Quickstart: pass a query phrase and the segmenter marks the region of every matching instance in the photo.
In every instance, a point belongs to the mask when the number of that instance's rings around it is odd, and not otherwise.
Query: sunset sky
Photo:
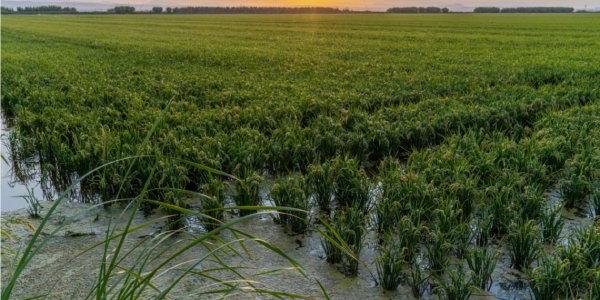
[[[4,0],[3,5],[11,6],[20,5],[44,5],[50,3],[64,6],[87,7],[93,7],[93,5],[101,5],[126,4],[141,7],[146,7],[154,5],[171,6],[325,6],[354,9],[380,11],[395,6],[443,6],[448,7],[454,10],[468,10],[478,6],[494,6],[505,7],[528,6],[570,6],[579,9],[587,8],[589,9],[600,8],[600,0],[569,0],[565,1],[557,0],[448,0]]]

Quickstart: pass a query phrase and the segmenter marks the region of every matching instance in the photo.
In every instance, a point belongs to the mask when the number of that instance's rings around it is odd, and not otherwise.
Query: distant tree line
[[[110,9],[107,10],[108,13],[124,14],[128,14],[135,13],[135,7],[129,6],[115,6],[114,8]]]
[[[331,14],[349,12],[348,10],[341,10],[336,8],[326,7],[259,7],[241,6],[239,7],[178,7],[172,8],[168,7],[166,10],[167,13],[179,13],[202,14],[299,14],[308,13]]]
[[[12,13],[21,14],[56,14],[75,13],[79,12],[73,7],[64,7],[58,6],[51,5],[47,6],[27,7],[17,7],[15,11],[14,9],[5,7],[1,7],[1,13],[4,14],[14,14]]]
[[[433,7],[394,7],[387,9],[388,14],[389,13],[403,13],[407,14],[414,13],[447,13],[451,11],[447,8]]]
[[[574,12],[574,8],[570,7],[518,7],[510,8],[488,7],[478,7],[474,9],[474,13],[570,13]]]

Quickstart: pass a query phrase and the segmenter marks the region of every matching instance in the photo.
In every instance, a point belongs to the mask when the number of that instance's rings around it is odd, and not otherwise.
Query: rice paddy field
[[[358,15],[137,15],[1,16],[1,90],[3,118],[11,129],[3,158],[11,161],[14,176],[23,182],[34,177],[45,190],[55,191],[40,218],[49,221],[57,197],[76,186],[77,201],[110,209],[134,207],[124,232],[150,215],[162,214],[160,243],[173,252],[181,239],[209,248],[221,244],[229,253],[215,255],[213,266],[190,265],[191,257],[174,266],[186,270],[185,288],[202,287],[205,297],[226,296],[246,298],[245,293],[255,293],[262,297],[351,298],[444,298],[497,297],[503,299],[600,299],[600,17],[596,14],[461,14],[425,15],[362,14]],[[100,240],[92,277],[88,297],[105,298],[157,297],[196,298],[177,286],[178,278],[153,284],[158,271],[174,261],[143,254],[161,250],[145,247],[138,259],[119,252],[127,234],[111,237],[110,222]],[[269,269],[256,272],[275,289],[262,288],[233,265],[232,255],[244,252],[240,236],[266,248],[271,254],[257,254],[251,265],[271,268],[276,260],[300,272],[304,279],[295,281]],[[47,287],[29,288],[24,283],[57,272],[48,266],[29,273],[20,269],[36,259],[6,266],[3,258],[3,299],[14,295],[31,296]],[[99,242],[72,235],[68,240],[84,248]],[[219,277],[228,272],[239,279],[228,281]],[[194,275],[213,284],[193,282]],[[190,247],[197,256],[209,255]],[[33,227],[45,226],[38,218]]]

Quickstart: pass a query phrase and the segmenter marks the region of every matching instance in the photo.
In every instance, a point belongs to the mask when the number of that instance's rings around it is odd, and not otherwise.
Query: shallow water
[[[1,125],[0,136],[0,143],[2,158],[0,167],[2,176],[1,179],[1,195],[0,212],[7,212],[16,210],[27,207],[27,202],[23,196],[33,195],[39,199],[44,199],[44,193],[41,188],[39,181],[39,173],[37,169],[30,170],[33,176],[30,181],[24,182],[19,180],[16,176],[13,168],[12,159],[10,153],[10,147],[8,138],[11,131],[6,122],[4,116],[0,112],[0,121]]]

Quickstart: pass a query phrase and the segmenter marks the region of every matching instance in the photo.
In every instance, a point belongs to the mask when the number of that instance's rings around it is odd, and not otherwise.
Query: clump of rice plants
[[[506,187],[500,186],[495,186],[489,189],[488,189],[486,194],[489,199],[489,204],[486,208],[486,215],[490,218],[491,232],[492,236],[499,236],[506,233],[514,215],[512,209],[511,201],[514,197],[513,187],[507,186]]]
[[[243,178],[238,181],[236,187],[236,193],[234,196],[234,201],[238,207],[246,207],[239,209],[239,214],[242,216],[254,213],[256,212],[256,209],[252,207],[261,205],[261,201],[259,193],[260,187],[263,180],[262,176],[255,172],[250,172],[250,174]]]
[[[335,180],[335,199],[340,207],[347,207],[354,206],[360,209],[366,209],[369,201],[369,191],[370,185],[368,177],[363,169],[359,165],[358,160],[351,158],[341,158],[337,157],[332,163]]]
[[[564,226],[564,221],[561,216],[562,207],[558,207],[556,208],[542,213],[540,217],[540,221],[542,233],[542,237],[544,242],[549,244],[553,244],[557,241]]]
[[[295,211],[284,211],[280,212],[278,217],[281,224],[289,228],[294,233],[301,233],[305,231],[309,223],[309,217],[308,213],[310,206],[308,195],[306,193],[306,185],[304,177],[300,174],[295,174],[277,179],[272,192],[272,196],[277,206],[295,208],[303,210],[305,212]]]
[[[491,238],[492,234],[492,227],[493,225],[491,216],[485,213],[481,215],[483,216],[478,217],[476,223],[475,235],[475,239],[476,245],[482,247],[487,246]]]
[[[334,180],[333,176],[331,172],[331,168],[329,164],[313,164],[308,167],[307,182],[309,186],[310,191],[315,194],[316,201],[320,210],[327,215],[329,215],[331,207],[331,198],[334,191]]]
[[[508,244],[512,267],[521,271],[530,266],[533,261],[537,258],[541,250],[540,231],[537,225],[531,220],[522,222],[518,222],[511,224],[508,237]]]
[[[600,229],[592,225],[577,230],[569,242],[569,251],[576,254],[587,268],[596,268],[600,267]]]
[[[405,215],[398,223],[396,227],[398,242],[398,246],[404,249],[404,255],[406,261],[411,262],[416,259],[418,249],[421,238],[422,229],[419,222],[414,223],[416,221]],[[416,210],[413,214],[419,214]]]
[[[354,276],[358,273],[359,256],[363,246],[363,241],[366,228],[365,227],[366,216],[363,210],[356,207],[349,207],[341,211],[338,211],[334,216],[321,241],[328,263],[335,263],[341,262],[347,275]]]
[[[483,290],[487,290],[491,287],[492,281],[492,274],[495,268],[497,260],[498,255],[492,250],[488,247],[477,247],[468,252],[466,258],[467,264],[472,272],[472,276],[473,284],[479,288]]]
[[[21,197],[26,201],[27,207],[27,211],[30,217],[33,218],[40,218],[43,207],[40,202],[40,200],[36,197],[32,187],[31,189],[27,188],[28,195],[22,195]]]
[[[537,186],[526,186],[522,193],[517,194],[516,203],[521,219],[528,220],[534,220],[539,218],[544,206],[545,202],[545,198],[543,194],[543,190]]]
[[[592,212],[594,216],[599,217],[600,215],[600,184],[597,184],[597,185],[594,190],[594,191],[591,196],[591,202]]]
[[[210,218],[205,218],[202,223],[206,230],[211,231],[219,227],[224,222],[224,213],[225,185],[223,181],[216,178],[212,178],[203,186],[203,190],[207,197],[203,197],[202,202],[202,213]]]
[[[453,269],[448,272],[448,280],[438,279],[438,286],[434,290],[441,298],[449,300],[468,300],[471,296],[473,292],[473,287],[471,278],[464,271],[462,267],[458,267],[457,269]]]
[[[589,291],[586,296],[586,299],[591,299],[589,300],[596,299],[600,299],[600,270],[596,270],[593,280],[590,284],[589,287]]]
[[[530,287],[535,298],[536,299],[552,299],[569,298],[574,298],[574,295],[568,295],[573,292],[574,292],[571,286],[570,279],[570,263],[557,257],[550,256],[541,260],[540,265],[528,273],[530,280]]]
[[[574,166],[567,169],[567,175],[559,183],[559,188],[565,207],[570,208],[577,208],[581,206],[583,201],[592,191],[592,183],[584,171],[578,167]]]
[[[414,297],[419,298],[424,294],[428,287],[428,277],[423,275],[423,271],[420,266],[416,259],[413,259],[410,264],[410,270],[407,279],[408,284]]]
[[[447,267],[449,263],[449,259],[448,255],[453,247],[451,242],[446,235],[438,231],[431,232],[429,237],[429,241],[426,246],[426,256],[429,262],[429,266],[432,272],[436,273],[440,273]]]
[[[379,247],[379,255],[376,260],[376,270],[380,285],[386,290],[396,290],[402,279],[403,275],[402,271],[405,264],[405,256],[406,248],[401,247],[392,234],[388,233],[383,242]]]

